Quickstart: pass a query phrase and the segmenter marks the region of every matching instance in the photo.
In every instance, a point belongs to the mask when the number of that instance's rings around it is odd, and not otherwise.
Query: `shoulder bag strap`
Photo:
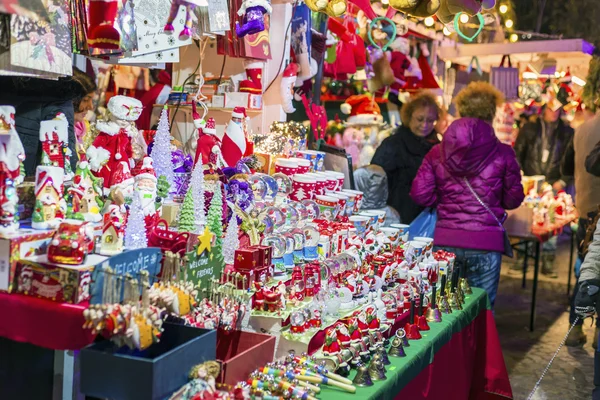
[[[462,177],[465,183],[474,197],[476,198],[479,203],[496,221],[500,227],[504,228],[503,224],[501,222],[491,210],[481,199],[474,190],[466,177]]]

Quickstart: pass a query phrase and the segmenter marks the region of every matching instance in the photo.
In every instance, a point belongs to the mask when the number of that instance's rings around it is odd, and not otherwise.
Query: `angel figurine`
[[[260,245],[260,234],[265,230],[266,224],[263,222],[265,218],[268,218],[266,209],[260,211],[254,208],[246,212],[239,206],[231,202],[228,202],[229,206],[242,221],[241,226],[241,230],[248,234],[252,246]]]

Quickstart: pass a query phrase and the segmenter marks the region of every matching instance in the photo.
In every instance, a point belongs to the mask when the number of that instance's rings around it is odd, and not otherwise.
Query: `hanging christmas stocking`
[[[297,78],[298,70],[298,65],[295,63],[290,63],[285,69],[282,76],[280,87],[281,98],[282,98],[281,102],[284,112],[289,114],[295,112],[295,109],[292,102],[294,95],[293,90],[294,84]]]
[[[118,10],[118,5],[117,0],[91,0],[89,4],[88,16],[89,20],[88,37],[88,44],[90,48],[107,49],[119,49],[120,41],[120,35],[114,25]]]
[[[254,34],[262,31],[265,29],[264,22],[264,18],[265,14],[269,14],[273,11],[269,0],[245,0],[238,11],[238,15],[243,18],[241,27],[237,21],[236,24],[236,33],[239,38],[243,37],[249,34]]]
[[[245,67],[247,78],[246,80],[242,80],[239,85],[239,91],[248,93],[257,94],[262,94],[262,80],[263,62],[258,61],[256,62],[250,62],[245,65]]]
[[[300,70],[298,75],[299,79],[304,80],[310,78],[311,74],[310,62],[311,34],[311,29],[312,25],[311,20],[311,10],[304,4],[300,4],[296,6],[292,22],[292,27],[291,44],[296,60],[300,66]]]

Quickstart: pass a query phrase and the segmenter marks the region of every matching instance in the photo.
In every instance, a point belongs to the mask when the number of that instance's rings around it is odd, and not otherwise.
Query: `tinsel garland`
[[[306,136],[307,130],[302,124],[294,121],[284,122],[276,122],[272,123],[268,133],[264,135],[256,135],[253,139],[255,152],[269,154],[281,154],[289,156],[296,150],[303,150],[306,145]]]

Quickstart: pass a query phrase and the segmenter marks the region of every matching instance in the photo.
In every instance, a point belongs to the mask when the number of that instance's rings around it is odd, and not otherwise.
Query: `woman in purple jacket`
[[[417,204],[427,207],[436,207],[438,216],[433,243],[456,254],[456,264],[466,269],[469,285],[486,289],[493,308],[497,291],[505,242],[503,227],[499,224],[505,220],[505,210],[517,208],[524,199],[520,170],[514,150],[509,146],[499,142],[492,127],[497,104],[502,102],[502,95],[492,86],[486,83],[479,82],[471,84],[457,95],[456,102],[461,118],[452,123],[445,133],[442,143],[434,147],[426,156],[412,185],[411,196]],[[472,193],[469,185],[479,198]]]

